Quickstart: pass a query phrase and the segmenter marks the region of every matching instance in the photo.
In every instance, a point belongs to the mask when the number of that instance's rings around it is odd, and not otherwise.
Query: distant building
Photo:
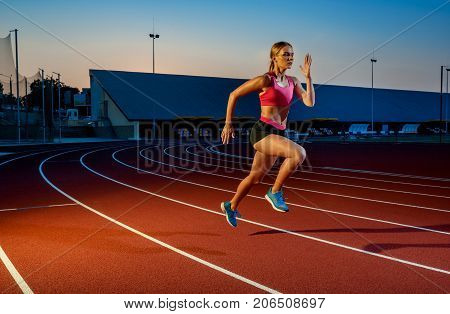
[[[73,95],[74,102],[74,106],[79,112],[81,116],[90,116],[91,114],[91,97],[90,88],[83,88],[81,93]]]
[[[73,101],[72,103],[72,97],[73,93],[70,91],[65,91],[64,94],[64,98],[63,96],[64,101],[64,105],[67,106],[68,106],[72,105]]]
[[[82,88],[82,90],[81,94],[85,94],[86,104],[91,104],[91,89],[89,88]]]
[[[84,94],[75,94],[74,97],[74,106],[85,106],[86,104],[86,95]]]

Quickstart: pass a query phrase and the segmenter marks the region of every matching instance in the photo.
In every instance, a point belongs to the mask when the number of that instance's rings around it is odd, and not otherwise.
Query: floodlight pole
[[[61,77],[60,73],[52,72],[54,74],[58,76],[58,111],[59,129],[59,141],[61,144],[62,140],[62,133],[61,118],[60,97],[61,99],[60,93],[60,89],[61,85],[60,78]]]
[[[153,47],[153,51],[152,55],[153,59],[153,73],[155,73],[155,49],[154,51],[155,43],[155,39],[159,38],[160,37],[159,34],[154,34],[153,33],[149,34],[149,37],[152,38]]]
[[[371,119],[372,137],[374,133],[374,63],[377,62],[377,59],[373,58],[371,58],[371,79],[372,83],[371,94]]]
[[[439,129],[440,139],[440,143],[442,143],[442,136],[443,114],[443,76],[444,66],[441,66],[440,73],[440,120]]]
[[[17,99],[16,97],[17,103],[17,132],[17,136],[18,142],[20,145],[21,141],[21,135],[20,128],[21,130],[20,110],[19,87],[19,67],[18,46],[18,38],[17,33],[18,31],[19,30],[15,29],[10,31],[10,33],[13,32],[15,33],[15,44],[16,64],[16,89]]]
[[[153,59],[153,74],[155,74],[155,49],[154,51],[155,43],[155,39],[159,38],[160,37],[159,34],[156,34],[153,33],[149,34],[149,37],[152,38],[153,46],[153,51],[152,55]],[[156,137],[156,127],[155,110],[153,110],[153,119],[152,132],[152,136],[155,137]],[[153,103],[153,108],[155,108],[155,106]],[[139,129],[138,132],[139,134]]]
[[[46,133],[45,108],[45,104],[44,89],[45,91],[44,82],[44,71],[43,69],[39,69],[41,72],[41,83],[42,97],[42,101],[43,119],[43,143],[47,142],[46,141]]]
[[[51,106],[51,117],[50,121],[51,123],[51,129],[50,127],[51,132],[50,136],[52,140],[53,143],[54,141],[53,131],[54,129],[54,100],[53,85],[54,87],[53,80],[53,76],[50,77],[48,76],[50,79],[50,94],[51,100],[50,98]]]
[[[448,102],[449,94],[448,90],[449,84],[448,79],[450,68],[450,67],[447,66],[446,69],[447,74],[446,77],[446,107],[445,116],[446,126],[445,131],[447,135],[448,131],[448,115],[447,117],[448,111]]]

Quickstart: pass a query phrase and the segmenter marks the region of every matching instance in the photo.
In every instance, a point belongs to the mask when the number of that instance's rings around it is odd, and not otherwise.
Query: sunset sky
[[[10,29],[19,28],[20,72],[28,76],[33,75],[40,66],[48,72],[60,72],[67,84],[80,88],[89,86],[89,68],[146,72],[152,72],[152,42],[148,35],[153,29],[153,17],[156,31],[162,37],[156,40],[156,72],[162,73],[239,78],[251,78],[267,71],[270,46],[276,41],[285,40],[294,44],[295,64],[288,74],[302,78],[298,68],[306,52],[313,56],[312,75],[314,83],[371,87],[370,55],[344,72],[342,71],[396,35],[401,34],[375,52],[378,61],[375,66],[375,87],[412,90],[439,91],[440,65],[450,65],[450,1],[441,0],[363,1],[344,0],[288,1],[136,1],[50,1],[0,0],[0,37],[6,37]],[[419,20],[443,4],[443,6],[421,21]]]

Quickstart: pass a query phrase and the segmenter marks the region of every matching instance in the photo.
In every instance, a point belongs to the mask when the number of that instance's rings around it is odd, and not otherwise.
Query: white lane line
[[[314,175],[330,176],[342,178],[346,178],[360,180],[380,182],[386,183],[390,183],[406,185],[418,186],[423,187],[427,187],[443,189],[450,189],[450,187],[446,186],[442,186],[426,184],[408,182],[398,181],[387,180],[371,178],[359,177],[345,175],[328,173],[321,172],[315,171],[308,171],[303,170],[298,172]],[[232,155],[228,154],[229,156],[233,156],[239,158],[250,158],[248,157],[236,155]],[[217,151],[213,151],[208,149],[210,147],[206,147],[206,151],[207,150],[212,153],[221,153]],[[289,177],[295,179],[301,179],[301,177],[293,176]]]
[[[329,173],[314,171],[297,170],[295,172],[308,173],[316,175],[331,176],[363,180],[391,183],[409,185],[428,187],[446,189],[450,189],[450,186],[442,186],[426,184],[387,180],[371,178],[358,177],[345,175],[341,175]],[[217,154],[236,158],[253,160],[253,158],[249,157],[231,154],[224,153],[213,149],[209,149],[213,146],[209,146],[204,149],[213,154]],[[450,179],[444,178],[425,177],[408,175],[397,174],[387,173],[383,173],[387,175],[396,176],[408,178],[417,178],[421,179],[430,180],[437,179],[437,181],[450,180]],[[327,169],[331,167],[316,167],[312,166],[312,168],[319,169]],[[354,170],[353,172],[366,171],[364,170],[347,169],[351,172],[350,170]],[[371,171],[375,174],[382,174],[382,172],[377,172]],[[337,172],[337,169],[342,169],[341,172],[346,171],[342,168],[335,168]],[[293,178],[298,179],[301,177],[291,176]],[[240,163],[235,161],[231,161],[235,163]]]
[[[32,206],[28,207],[14,208],[0,209],[0,212],[11,211],[15,211],[31,209],[42,208],[60,207],[63,206],[73,206],[78,204],[72,203],[67,203],[65,204],[56,204],[50,205]]]
[[[427,187],[443,189],[450,189],[450,186],[442,186],[426,184],[398,181],[370,178],[360,177],[338,174],[328,173],[316,171],[311,171],[301,170],[297,172],[309,174],[311,175],[328,176],[343,178],[346,178],[358,180],[373,181],[377,182],[390,183],[405,185],[410,185],[414,186]],[[214,150],[209,149],[211,146],[206,147],[200,146],[205,149],[209,152],[213,154],[223,154],[225,155],[243,159],[254,159],[249,157],[244,156],[227,154]],[[303,179],[303,177],[292,176],[289,178],[298,179]],[[222,160],[224,159],[214,158],[218,160]],[[210,158],[205,155],[204,156],[206,158]],[[241,164],[243,163],[235,162]]]
[[[0,258],[15,281],[24,294],[33,294],[33,292],[31,289],[17,270],[8,257],[1,246],[0,247]]]
[[[427,176],[421,176],[405,174],[392,173],[386,172],[372,171],[366,170],[352,169],[333,167],[313,167],[313,168],[329,170],[347,172],[353,172],[358,173],[371,174],[389,176],[407,178],[409,178],[427,180],[446,182],[450,182],[450,179],[446,178],[435,177]]]
[[[9,159],[0,163],[0,167],[1,166],[10,162],[20,159],[35,155],[43,153],[47,153],[70,149],[74,148],[78,148],[82,147],[78,145],[74,147],[66,147],[57,149],[47,150],[40,150],[36,152],[31,153],[26,155],[19,156],[15,158]],[[109,147],[113,145],[111,144],[117,144],[115,143],[110,143],[110,144],[99,146],[102,147]],[[89,147],[85,147],[84,149],[89,149]],[[118,146],[116,145],[115,145],[116,147]]]
[[[49,150],[39,150],[39,151],[24,155],[20,156],[1,162],[0,165],[1,166],[10,162],[24,158],[31,156],[35,156],[34,155],[46,153],[58,151],[70,149],[66,147],[64,148],[55,149]],[[104,147],[106,146],[101,146]],[[72,146],[71,148],[73,148]]]
[[[372,221],[380,223],[393,225],[425,231],[447,235],[450,235],[450,232],[441,231],[424,227],[420,227],[384,220],[361,216],[340,212],[325,209],[316,207],[311,207],[306,205],[302,205],[295,203],[289,202],[285,202],[289,205],[304,208],[311,209],[309,210],[324,212],[339,215],[365,220]],[[205,188],[217,190],[233,194],[236,192],[234,191],[206,185],[199,183],[191,181],[175,178],[139,168],[133,166],[125,163],[117,159],[113,153],[113,159],[125,166],[138,170],[138,171],[151,174],[169,179],[182,182],[187,184],[200,186]],[[139,155],[145,159],[154,162],[174,168],[182,169],[194,172],[203,173],[209,175],[222,177],[237,180],[242,180],[242,179],[234,177],[224,175],[216,174],[175,165],[157,161],[149,158],[143,155],[142,152],[150,148],[146,148],[141,150]],[[249,194],[246,195],[253,198],[264,199],[264,197]]]
[[[0,167],[1,166],[10,162],[20,159],[24,158],[38,154],[48,152],[57,151],[55,150],[42,150],[44,151],[40,151],[33,153],[20,156],[10,159],[7,160],[0,163]]]
[[[198,147],[200,145],[194,144],[196,145],[191,145],[186,147],[185,151],[190,154],[193,155],[205,158],[223,161],[228,162],[237,163],[241,165],[242,165],[242,162],[234,160],[226,160],[222,158],[219,158],[213,157],[210,155],[203,155],[196,153],[190,151],[189,149],[197,146]],[[253,158],[251,158],[239,155],[234,155],[228,154],[225,156],[232,157],[239,159],[248,159],[253,160]],[[212,152],[206,147],[200,146],[202,148],[206,149],[209,153],[218,155],[218,152]],[[246,164],[249,165],[251,165],[251,163]]]
[[[450,182],[449,178],[434,177],[428,176],[420,176],[405,174],[385,172],[374,171],[354,169],[343,168],[333,167],[312,167],[314,168],[330,170],[337,171],[365,173],[368,174],[380,175],[398,177],[410,178],[427,180],[447,182]],[[213,151],[220,154],[236,157],[238,157],[237,155],[227,154],[216,150],[211,148],[212,147],[223,146],[223,144],[217,144],[219,145],[214,145],[208,146],[212,149],[209,149]],[[243,156],[243,158],[249,158],[251,157],[247,157]]]
[[[416,195],[429,197],[442,198],[450,199],[450,196],[423,193],[407,191],[390,189],[381,188],[349,184],[337,182],[320,180],[315,179],[311,179],[300,177],[295,177],[296,179],[304,181],[316,182],[321,183],[335,185],[345,186],[355,188],[375,190],[396,193]],[[196,145],[192,145],[186,147],[185,151],[192,155],[198,156],[204,158],[209,159],[210,157],[190,152],[189,149]],[[211,157],[212,159],[240,164],[239,162]],[[217,164],[205,163],[202,162],[202,164],[212,165],[220,167],[223,167]],[[195,160],[189,159],[182,159],[187,161],[196,162]],[[249,172],[248,170],[244,169],[239,169],[245,172]],[[277,173],[278,170],[274,172],[270,171],[273,173]],[[231,167],[232,169],[236,169],[235,167]],[[292,180],[294,177],[290,176]],[[230,168],[229,166],[224,168]]]
[[[79,162],[79,160],[56,160],[54,161],[48,161],[48,163],[62,163],[75,162]]]
[[[353,247],[319,238],[306,235],[301,233],[295,232],[253,221],[241,218],[238,220],[265,228],[278,231],[299,237],[334,246],[380,258],[429,270],[450,275],[450,271],[429,266],[381,254],[367,251]],[[90,168],[81,160],[87,155],[104,149],[101,149],[84,154],[81,158],[80,161],[85,168],[95,174],[106,179],[116,183],[138,191],[165,199],[176,203],[185,205],[192,208],[196,208],[209,213],[215,214],[220,216],[224,216],[224,214],[192,204],[154,193],[125,183],[114,179],[102,174],[101,174]],[[130,168],[137,169],[134,167],[126,164],[115,158],[115,154],[126,149],[126,148],[115,151],[113,155],[114,160]]]
[[[371,202],[381,203],[386,204],[400,206],[410,207],[429,210],[434,211],[445,212],[450,213],[450,210],[429,207],[410,204],[400,203],[380,200],[360,197],[342,194],[321,191],[302,188],[295,187],[286,185],[283,186],[286,188],[302,191],[320,194],[328,195],[345,198],[354,199]],[[163,150],[163,153],[171,157],[182,160],[191,162],[196,163],[205,164],[203,163],[184,159],[168,153],[167,154],[166,150],[172,147],[168,147]],[[227,169],[231,169],[241,171],[241,169],[229,167],[225,167],[218,165],[211,165]],[[263,182],[261,184],[269,184]]]
[[[212,148],[212,147],[216,147],[220,145],[212,145],[205,148],[207,149],[207,150],[214,153],[221,155],[227,156],[240,158],[244,159],[253,160],[253,158],[251,157],[235,155],[222,152]]]
[[[170,245],[133,228],[110,217],[85,204],[63,191],[51,182],[45,175],[42,169],[46,161],[57,156],[68,153],[68,151],[52,156],[42,161],[39,167],[39,171],[43,179],[53,188],[60,193],[74,202],[90,211],[111,222],[127,230],[148,240],[172,251],[210,268],[243,282],[269,293],[278,294],[279,292],[266,286],[256,282],[237,274],[219,266],[197,257]],[[103,175],[96,172],[85,165],[83,159],[86,155],[100,150],[104,150],[109,148],[102,148],[83,155],[80,159],[82,165],[91,172],[103,177]],[[150,193],[155,196],[159,196],[158,194]]]
[[[422,187],[426,187],[442,189],[450,189],[450,187],[426,184],[414,183],[410,182],[396,181],[379,179],[371,178],[358,177],[345,175],[341,175],[329,173],[320,172],[316,171],[304,171],[301,173],[306,173],[314,175],[329,176],[341,178],[347,178],[360,180],[371,181],[386,183],[391,183],[405,185],[417,186]],[[299,177],[294,177],[294,179],[299,179]]]

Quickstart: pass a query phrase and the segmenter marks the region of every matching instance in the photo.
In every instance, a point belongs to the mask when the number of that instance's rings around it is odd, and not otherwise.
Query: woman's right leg
[[[272,167],[278,157],[277,156],[267,155],[260,152],[256,151],[253,161],[251,170],[248,176],[240,183],[234,196],[231,202],[231,207],[234,211],[240,202],[248,193],[254,185],[258,184]]]
[[[304,160],[306,157],[306,153],[303,147],[282,136],[271,134],[255,144],[255,149],[263,154],[275,156],[284,157],[285,159],[280,169],[271,191],[275,193],[280,190],[284,182],[296,169]]]

